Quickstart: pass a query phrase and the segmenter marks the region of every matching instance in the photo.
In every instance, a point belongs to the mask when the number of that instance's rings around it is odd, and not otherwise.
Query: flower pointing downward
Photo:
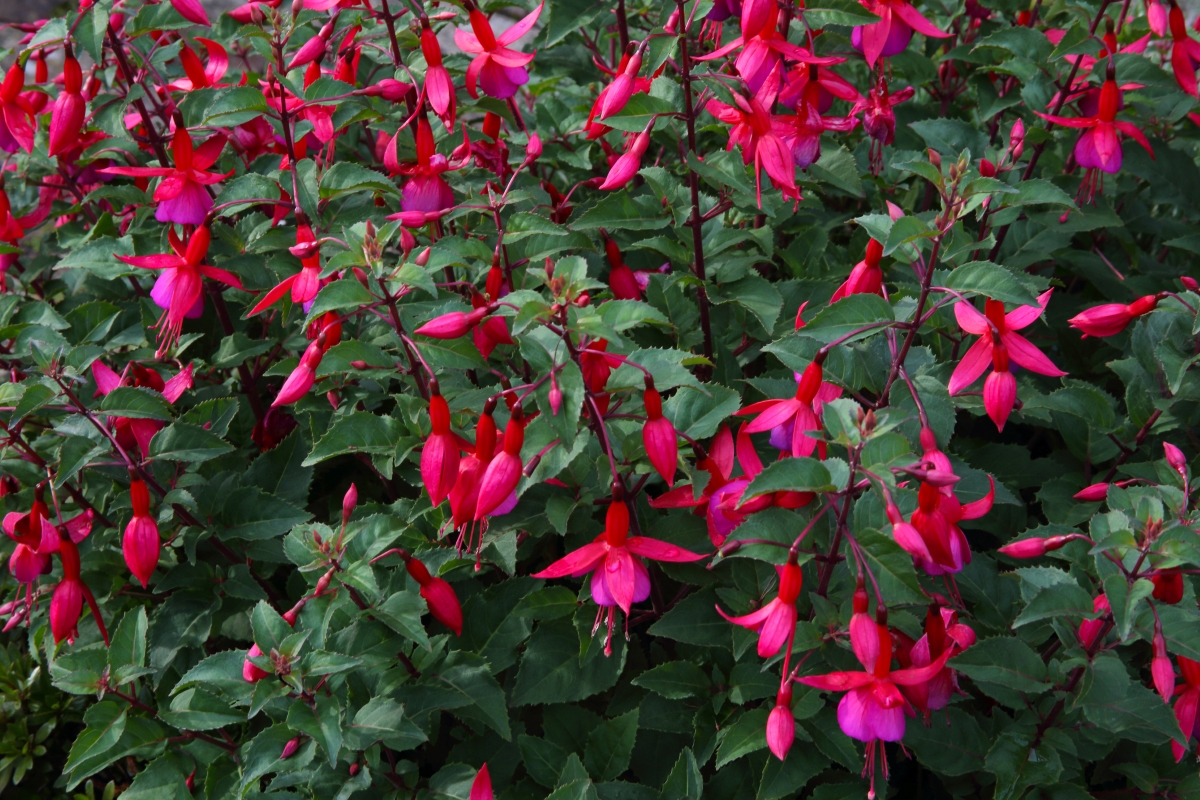
[[[793,555],[786,564],[776,567],[779,575],[779,590],[777,596],[758,610],[747,615],[732,618],[717,605],[717,611],[729,622],[759,633],[757,652],[760,657],[769,658],[775,655],[794,631],[798,615],[795,603],[799,596],[802,584],[802,572]]]

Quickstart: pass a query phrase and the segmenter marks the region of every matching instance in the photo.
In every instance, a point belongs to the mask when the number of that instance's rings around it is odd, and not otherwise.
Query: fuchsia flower
[[[10,512],[3,518],[3,531],[16,545],[9,561],[10,572],[19,583],[32,584],[40,575],[48,573],[51,568],[50,554],[57,549],[58,536],[48,518],[49,510],[41,498],[42,491],[39,486],[35,491],[35,498],[31,509],[28,513]]]
[[[853,294],[882,294],[882,271],[880,267],[880,262],[883,252],[883,245],[875,239],[870,239],[867,245],[864,259],[854,266],[849,276],[839,287],[832,296],[830,303],[834,303]]]
[[[777,0],[747,0],[741,8],[741,35],[722,47],[709,54],[696,57],[697,61],[713,60],[738,51],[734,66],[752,94],[758,94],[765,88],[774,95],[779,92],[785,59],[795,62],[826,66],[844,62],[845,58],[816,56],[807,50],[789,42],[779,33],[778,20],[779,10]]]
[[[873,797],[876,751],[883,758],[884,776],[888,775],[886,755],[879,742],[899,742],[903,737],[906,725],[905,716],[916,716],[912,705],[898,687],[909,687],[927,683],[941,673],[947,661],[956,651],[953,643],[927,665],[892,671],[892,638],[886,625],[886,609],[880,606],[874,624],[866,614],[866,596],[864,592],[855,594],[855,617],[850,626],[851,646],[865,671],[838,672],[797,678],[805,685],[825,691],[846,692],[839,704],[837,715],[840,728],[847,736],[866,743],[866,771],[870,776],[872,788],[868,796]]]
[[[560,578],[567,576],[578,577],[591,573],[591,596],[599,607],[593,632],[597,630],[606,608],[608,629],[604,653],[611,656],[611,639],[614,621],[614,608],[618,607],[628,616],[632,604],[646,599],[650,593],[650,578],[642,558],[671,562],[688,562],[700,560],[703,556],[660,540],[642,536],[628,536],[630,518],[622,487],[614,483],[612,500],[606,514],[605,533],[531,577],[542,579]]]
[[[1166,703],[1169,703],[1174,694],[1176,678],[1173,666],[1168,653],[1165,640],[1161,628],[1161,623],[1157,623],[1152,643],[1153,651],[1151,666],[1152,680],[1156,690]]]
[[[956,319],[964,332],[980,336],[963,357],[951,376],[948,392],[952,395],[962,392],[984,373],[991,361],[994,370],[985,383],[984,392],[985,409],[1001,431],[1016,400],[1016,383],[1009,369],[1009,360],[1035,373],[1057,378],[1068,373],[1058,369],[1034,344],[1015,332],[1028,326],[1042,316],[1053,290],[1048,290],[1039,296],[1037,306],[1021,306],[1006,314],[1002,302],[986,299],[984,314],[980,313],[970,302],[960,301],[954,305]]]
[[[459,461],[457,476],[448,496],[452,517],[452,523],[458,534],[456,549],[460,554],[465,550],[475,549],[477,556],[483,545],[482,535],[486,526],[486,517],[503,515],[509,512],[516,506],[518,499],[514,491],[498,506],[477,523],[476,513],[482,476],[496,454],[499,446],[496,423],[493,416],[497,400],[490,397],[486,402],[476,427],[474,450]]]
[[[790,144],[794,165],[804,171],[820,158],[821,135],[826,131],[836,131],[845,132],[853,130],[858,124],[858,119],[852,116],[840,117],[824,117],[818,110],[818,104],[805,98],[797,106],[797,114],[793,116],[785,116],[778,118],[791,128],[783,139]],[[819,91],[817,84],[810,82],[808,85],[814,100]]]
[[[727,150],[740,147],[745,164],[754,164],[758,202],[761,209],[761,171],[765,170],[773,184],[786,196],[799,202],[800,194],[795,182],[795,170],[791,147],[785,144],[784,139],[792,130],[786,121],[769,113],[775,101],[778,84],[777,79],[764,82],[757,93],[749,97],[733,94],[735,106],[730,106],[718,100],[709,100],[705,109],[721,121],[731,126]]]
[[[77,145],[84,123],[86,112],[86,102],[82,95],[82,71],[68,44],[64,49],[63,90],[56,99],[51,115],[48,144],[48,155],[55,156],[69,151]]]
[[[165,382],[159,373],[134,362],[128,364],[123,374],[119,375],[99,359],[91,364],[91,370],[96,386],[96,396],[105,396],[121,385],[147,388],[160,394],[172,405],[194,384],[192,363]],[[116,441],[128,452],[138,449],[144,458],[149,456],[150,443],[153,437],[165,424],[160,420],[117,417],[112,420]]]
[[[802,570],[791,557],[787,564],[776,567],[779,577],[779,588],[777,596],[758,610],[743,616],[731,617],[717,605],[717,610],[727,621],[759,633],[757,652],[760,657],[769,658],[775,655],[794,632],[798,614],[795,604],[802,586]]]
[[[142,480],[135,478],[130,483],[130,497],[133,515],[124,532],[122,548],[125,561],[132,574],[146,588],[159,559],[161,544],[156,523],[150,512],[150,501],[148,489]]]
[[[872,139],[869,155],[873,173],[877,175],[882,168],[882,148],[894,141],[896,121],[894,107],[916,95],[914,87],[908,86],[890,95],[887,79],[881,76],[876,84],[872,86],[867,96],[856,102],[850,112],[851,117],[862,112],[862,122],[864,130]]]
[[[288,376],[272,404],[272,408],[291,404],[296,402],[307,394],[315,382],[316,377],[315,373],[327,349],[327,335],[322,331],[306,348],[297,366]]]
[[[455,205],[453,192],[442,176],[445,171],[459,169],[470,158],[469,149],[463,158],[452,161],[436,151],[432,130],[427,119],[423,115],[418,117],[415,140],[416,146],[416,162],[399,163],[396,157],[397,143],[403,129],[399,130],[385,149],[385,165],[392,175],[403,175],[409,177],[402,189],[401,209],[406,212],[417,211],[431,214],[448,210]]]
[[[1172,39],[1170,62],[1177,82],[1182,90],[1194,97],[1199,97],[1196,75],[1196,64],[1200,59],[1200,43],[1192,39],[1189,34],[1183,12],[1174,0],[1170,1],[1170,9],[1167,15],[1169,29]]]
[[[136,177],[163,177],[152,197],[157,204],[155,218],[160,222],[187,225],[203,225],[214,202],[204,187],[221,182],[232,175],[233,171],[224,174],[205,171],[217,161],[226,141],[224,133],[215,134],[195,149],[187,129],[182,126],[177,127],[171,144],[176,167],[108,167],[99,171],[103,174]]]
[[[653,379],[650,375],[645,375],[645,383],[644,402],[647,419],[642,430],[644,446],[652,465],[669,487],[673,487],[678,458],[677,434],[671,420],[663,416],[661,396],[655,387]]]
[[[453,131],[456,111],[456,98],[454,86],[448,71],[443,64],[440,45],[427,19],[422,19],[420,39],[421,49],[427,65],[423,91],[430,104],[445,126],[447,131]]]
[[[921,668],[932,664],[948,649],[957,647],[959,653],[976,643],[976,635],[971,627],[958,622],[958,613],[954,609],[935,606],[928,608],[923,636],[913,646],[897,652],[901,666]],[[916,709],[922,712],[927,726],[932,712],[945,708],[954,692],[958,689],[956,672],[948,666],[944,668],[926,681],[904,686],[902,691]]]
[[[535,25],[544,6],[543,2],[532,12],[514,24],[498,36],[494,32],[488,19],[472,0],[466,1],[472,31],[460,28],[455,30],[455,43],[461,50],[475,56],[466,72],[466,88],[473,99],[478,96],[476,88],[477,81],[486,95],[499,99],[506,99],[514,96],[518,88],[528,82],[529,76],[525,66],[533,60],[534,53],[526,54],[513,50],[508,47],[527,34]]]
[[[694,487],[690,484],[683,484],[670,490],[659,497],[650,499],[649,504],[654,508],[693,508],[696,515],[708,512],[709,500],[716,491],[729,482],[733,468],[735,456],[735,448],[733,436],[728,426],[722,425],[712,443],[710,451],[705,452],[694,445],[697,450],[697,468],[708,473],[709,478],[697,499],[694,494]]]
[[[209,28],[211,24],[203,6],[199,0],[170,0],[171,4],[178,13],[186,20],[195,24],[202,25]]]
[[[584,125],[588,139],[598,139],[613,129],[597,120],[620,113],[634,93],[649,93],[652,83],[651,79],[638,75],[648,40],[644,40],[640,46],[633,42],[622,55],[615,70],[611,70],[600,62],[596,62],[602,71],[613,76],[614,80],[601,90],[593,104],[587,120]]]
[[[1094,619],[1085,619],[1079,625],[1077,634],[1081,644],[1085,649],[1090,649],[1105,626],[1105,618],[1111,614],[1111,607],[1106,595],[1102,593],[1096,596],[1093,601],[1093,613],[1099,615]]]
[[[614,299],[642,300],[644,292],[650,281],[650,276],[653,271],[645,270],[634,270],[625,264],[619,245],[610,237],[605,229],[600,230],[605,243],[606,256],[610,266],[608,282]],[[657,272],[669,271],[671,265],[667,264]]]
[[[1074,118],[1069,118],[1034,112],[1048,121],[1068,127],[1084,129],[1074,149],[1075,160],[1087,170],[1080,188],[1081,197],[1090,202],[1098,186],[1100,172],[1115,174],[1120,170],[1123,158],[1119,132],[1137,141],[1154,158],[1153,150],[1143,133],[1131,122],[1115,120],[1121,101],[1121,91],[1115,80],[1115,69],[1110,59],[1107,77],[1101,87],[1096,115]]]
[[[178,79],[167,85],[166,90],[188,92],[204,88],[221,88],[228,85],[220,82],[228,70],[228,55],[226,50],[218,41],[196,36],[194,40],[202,44],[208,56],[207,64],[202,63],[197,55],[185,41],[181,41],[179,61],[187,77]]]
[[[435,507],[450,494],[458,474],[460,455],[460,446],[457,437],[451,432],[449,406],[441,395],[436,381],[430,381],[430,415],[432,431],[422,448],[420,466],[422,481]]]
[[[431,614],[457,636],[461,636],[463,621],[461,605],[453,588],[446,580],[431,575],[424,563],[413,557],[405,557],[406,572],[419,584],[419,593],[426,602]]]
[[[938,28],[905,0],[859,0],[865,9],[881,18],[878,22],[863,26],[857,26],[852,30],[851,43],[853,47],[863,53],[868,66],[873,68],[878,59],[895,55],[903,51],[908,45],[914,31],[933,38],[945,38],[951,35]]]
[[[823,370],[819,360],[813,360],[798,379],[796,392],[793,398],[764,400],[752,404],[737,412],[737,416],[758,415],[745,429],[747,434],[772,430],[772,444],[789,451],[793,457],[808,457],[817,448],[817,440],[805,434],[821,428],[819,416],[821,403],[840,394],[840,390],[830,384],[822,384]],[[788,442],[774,441],[785,437]],[[778,437],[774,429],[779,429]]]
[[[264,295],[249,312],[249,316],[257,315],[279,300],[290,290],[292,304],[305,305],[314,300],[321,286],[320,277],[321,271],[319,249],[315,235],[309,225],[302,223],[297,226],[296,238],[297,246],[293,250],[299,249],[301,258],[301,271],[286,278]]]
[[[805,101],[814,105],[820,114],[827,113],[837,98],[853,103],[861,99],[861,95],[855,87],[831,69],[815,64],[800,64],[788,74],[785,86],[779,96],[780,103],[794,108]]]
[[[651,117],[644,130],[631,136],[628,141],[625,152],[613,163],[605,179],[598,188],[605,191],[610,191],[622,188],[636,176],[641,167],[641,161],[650,143],[650,135],[655,122],[655,117]]]
[[[19,59],[10,66],[0,87],[0,151],[14,153],[20,148],[32,154],[35,130],[35,113],[29,102],[21,93],[24,86],[25,71]]]
[[[1105,304],[1087,309],[1069,320],[1069,324],[1082,332],[1083,336],[1104,337],[1112,336],[1122,332],[1132,320],[1152,311],[1156,306],[1159,299],[1159,295],[1146,295],[1129,304]]]
[[[490,775],[486,761],[478,771],[472,783],[469,794],[468,800],[494,800],[494,795]]]
[[[157,325],[159,329],[159,354],[165,353],[178,339],[185,318],[199,318],[203,312],[203,278],[208,277],[240,290],[244,289],[239,277],[229,272],[203,263],[212,238],[208,227],[202,226],[195,229],[185,247],[172,226],[168,231],[168,238],[174,253],[143,256],[116,256],[120,260],[135,267],[162,271],[151,291],[151,297],[157,305],[165,310]]]
[[[506,426],[501,449],[497,451],[482,473],[474,517],[478,521],[491,514],[497,513],[502,506],[507,506],[508,510],[515,506],[514,494],[523,472],[521,450],[523,446],[526,421],[520,405],[513,404],[510,408],[510,419]]]
[[[775,705],[769,714],[766,729],[766,737],[769,749],[781,761],[785,760],[795,738],[795,718],[791,709],[793,694],[790,679],[786,678],[777,695]]]

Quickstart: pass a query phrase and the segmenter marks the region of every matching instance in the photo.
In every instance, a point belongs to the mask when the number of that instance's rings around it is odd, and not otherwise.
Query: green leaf
[[[369,305],[377,299],[360,282],[352,277],[334,281],[322,288],[313,302],[306,319],[306,324],[310,323],[329,311],[341,310]]]
[[[743,503],[757,496],[778,491],[817,492],[835,491],[829,471],[820,461],[812,458],[786,458],[769,464],[746,488],[743,494]]]
[[[924,140],[928,147],[933,149],[945,156],[956,157],[965,149],[969,150],[973,157],[982,156],[988,147],[987,135],[974,126],[960,120],[947,118],[937,118],[908,123],[910,127]]]
[[[1104,579],[1105,594],[1109,601],[1117,632],[1121,641],[1128,640],[1137,616],[1138,608],[1142,601],[1150,597],[1155,589],[1153,582],[1144,578],[1139,578],[1130,586],[1123,575],[1113,574]]]
[[[635,198],[625,191],[607,193],[601,200],[582,214],[570,225],[571,229],[578,231],[591,231],[603,228],[610,230],[653,230],[669,225],[670,219],[663,212],[662,206],[652,197],[642,195]]]
[[[268,539],[284,534],[294,526],[311,518],[311,514],[275,496],[267,494],[257,487],[241,487],[229,493],[219,518],[224,527],[221,538],[237,538],[249,540]]]
[[[758,708],[745,713],[730,726],[725,729],[717,754],[716,766],[718,770],[724,766],[748,754],[767,747],[766,726],[768,711],[764,708]]]
[[[384,742],[387,746],[400,751],[410,749],[427,740],[425,734],[405,717],[403,707],[391,699],[379,696],[375,696],[365,705],[358,710],[351,723],[344,728],[344,745],[351,750],[364,750],[377,742]]]
[[[13,410],[9,418],[11,423],[15,423],[54,400],[57,396],[57,390],[40,383],[36,383],[26,387],[20,399]]]
[[[684,748],[663,785],[660,800],[700,800],[703,792],[703,780],[697,760],[691,748]]]
[[[68,790],[90,775],[102,769],[118,757],[116,747],[125,729],[126,723],[126,712],[122,705],[112,700],[103,700],[88,708],[84,715],[85,728],[75,740],[63,769],[64,774],[68,776]]]
[[[387,416],[380,416],[373,413],[356,411],[341,417],[316,444],[311,453],[302,461],[302,466],[308,467],[338,455],[358,452],[383,455],[394,453],[402,433],[400,420]]]
[[[260,601],[251,612],[251,623],[254,634],[254,641],[265,655],[274,650],[280,649],[285,639],[292,634],[292,627],[265,601]]]
[[[595,780],[604,781],[614,780],[628,769],[637,735],[639,710],[635,709],[625,714],[604,722],[593,730],[588,736],[584,757],[584,763],[589,773]]]
[[[148,620],[144,607],[138,607],[136,611],[127,611],[113,633],[108,653],[108,661],[110,672],[110,681],[119,686],[137,676],[146,665]]]
[[[671,661],[659,665],[639,675],[632,680],[633,684],[649,690],[670,699],[680,699],[708,693],[710,681],[703,671],[695,664],[689,661]]]
[[[884,325],[895,320],[893,310],[889,303],[880,296],[872,294],[854,294],[822,309],[798,334],[815,339],[827,344],[844,337],[843,342],[851,342],[866,338],[881,331]],[[863,327],[868,329],[854,333]]]
[[[912,559],[892,538],[869,528],[858,532],[856,536],[868,564],[877,577],[881,592],[888,603],[921,603],[924,595],[914,569]]]
[[[556,783],[563,764],[569,752],[551,740],[522,734],[517,738],[523,764],[530,777],[541,786],[551,788]]]
[[[777,800],[784,797],[793,797],[813,778],[825,770],[831,763],[815,749],[801,745],[792,747],[783,761],[773,757],[767,759],[759,786],[757,800]]]
[[[122,386],[115,389],[103,398],[100,407],[100,412],[109,416],[143,419],[171,420],[171,405],[163,395],[148,388]]]
[[[336,767],[343,740],[341,717],[341,710],[336,699],[320,694],[315,698],[315,708],[300,700],[294,701],[289,709],[287,717],[287,726],[307,734],[319,743],[329,759],[330,767]]]
[[[233,447],[215,434],[199,426],[181,422],[174,422],[154,435],[150,445],[150,458],[186,462],[199,462],[208,461],[233,451]]]
[[[327,199],[359,191],[381,192],[394,195],[398,194],[395,184],[383,174],[349,161],[338,161],[322,177],[320,183],[320,198]]]
[[[807,24],[817,27],[823,27],[827,25],[833,25],[849,27],[873,24],[879,21],[879,17],[869,12],[859,4],[850,0],[819,0],[819,7],[805,9],[805,17]]]
[[[190,800],[192,796],[187,789],[186,780],[187,774],[179,756],[171,753],[159,757],[138,772],[130,786],[121,793],[122,800]]]
[[[383,604],[372,610],[371,614],[393,630],[426,649],[430,649],[430,642],[420,619],[427,609],[425,601],[417,593],[402,591],[391,595]]]
[[[1073,582],[1055,584],[1042,589],[1028,602],[1025,608],[1011,626],[1016,628],[1038,621],[1060,616],[1092,618],[1093,600],[1088,592]]]
[[[203,731],[216,729],[228,725],[236,725],[245,721],[246,714],[231,707],[231,705],[200,686],[186,689],[173,697],[168,710],[160,710],[159,719],[174,727],[186,730]]]
[[[973,261],[964,264],[953,270],[945,280],[944,286],[964,294],[976,294],[1012,305],[1023,306],[1037,306],[1037,298],[1011,271],[1000,265],[987,261]]]
[[[651,635],[667,638],[693,645],[727,647],[731,646],[731,626],[716,613],[714,608],[717,600],[715,593],[711,589],[691,594],[670,610],[648,630]]]
[[[956,705],[946,709],[949,724],[938,723],[929,726],[913,725],[907,728],[904,744],[912,748],[920,762],[938,773],[953,776],[967,775],[981,770],[991,742],[974,716]]]
[[[587,659],[581,665],[579,639],[572,622],[566,619],[542,622],[536,627],[523,655],[512,696],[513,702],[518,705],[534,705],[577,702],[614,686],[624,664],[625,650],[622,637],[614,636],[612,657],[600,656]]]
[[[705,387],[707,394],[697,391],[683,390],[677,392],[664,403],[664,413],[672,422],[676,430],[694,439],[707,439],[715,434],[721,423],[738,411],[741,405],[741,396],[737,391],[719,384],[707,383]]]
[[[993,683],[1021,692],[1038,693],[1050,687],[1045,683],[1047,675],[1046,667],[1040,656],[1021,640],[1011,637],[1000,636],[982,640],[951,660],[947,665],[978,682]]]
[[[248,122],[261,115],[269,112],[262,91],[256,87],[243,86],[229,88],[222,91],[214,102],[208,107],[204,124],[226,127],[231,127]]]
[[[1007,195],[1002,198],[1005,207],[1014,207],[1030,205],[1054,205],[1063,206],[1073,209],[1077,208],[1075,201],[1065,191],[1049,181],[1042,179],[1034,179],[1018,182],[1015,187],[1017,191],[1017,195]]]
[[[808,171],[812,177],[827,182],[853,196],[860,198],[865,197],[862,179],[854,156],[844,145],[834,148],[824,148],[818,160],[809,166]],[[805,10],[805,18],[809,19],[812,13],[822,14],[822,9]],[[865,10],[859,5],[859,11]]]

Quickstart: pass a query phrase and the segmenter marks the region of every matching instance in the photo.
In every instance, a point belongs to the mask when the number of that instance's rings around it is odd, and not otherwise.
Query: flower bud
[[[494,794],[489,772],[486,761],[479,770],[472,783],[469,794],[468,800],[494,800]]]
[[[358,500],[358,495],[355,483],[351,483],[350,487],[344,495],[342,507],[342,514],[343,524],[347,523],[356,507]]]
[[[1039,557],[1049,552],[1059,549],[1079,537],[1069,533],[1068,535],[1059,535],[1043,538],[1029,538],[1020,540],[999,548],[999,552],[1010,557],[1020,559],[1026,559]]]
[[[795,720],[791,709],[792,693],[790,682],[785,678],[786,683],[778,692],[775,706],[770,713],[767,721],[766,734],[768,745],[772,753],[781,761],[785,759],[794,742],[795,734]]]
[[[285,760],[290,758],[298,751],[300,744],[300,737],[297,736],[290,740],[286,743],[278,760]]]
[[[1166,461],[1182,478],[1187,479],[1187,461],[1182,451],[1176,446],[1165,441],[1163,445],[1164,448]]]
[[[463,617],[461,606],[455,592],[448,582],[438,577],[431,577],[429,581],[420,587],[420,594],[425,600],[433,617],[453,631],[457,637],[462,633]]]
[[[980,173],[982,177],[990,178],[994,178],[997,173],[995,165],[989,159],[981,159],[979,167]]]
[[[1154,585],[1153,598],[1165,604],[1173,605],[1178,603],[1182,600],[1184,592],[1184,581],[1183,576],[1179,568],[1159,570],[1151,579]]]
[[[243,664],[243,671],[242,673],[244,681],[253,683],[263,679],[272,674],[260,668],[251,661],[251,659],[264,655],[258,645],[254,643],[251,647]]]
[[[1175,679],[1174,669],[1167,651],[1165,639],[1162,632],[1161,623],[1157,623],[1153,639],[1153,658],[1151,664],[1151,672],[1155,688],[1165,702],[1169,702],[1174,695]]]
[[[272,406],[273,407],[294,403],[306,395],[315,382],[315,369],[319,365],[323,355],[326,338],[323,333],[309,345],[301,359],[299,364],[287,378]]]
[[[489,312],[486,306],[469,312],[450,312],[439,316],[417,328],[414,333],[433,338],[447,340],[459,338],[471,331]]]
[[[1023,120],[1018,117],[1011,128],[1010,137],[1009,148],[1012,154],[1012,159],[1014,162],[1020,159],[1023,151],[1023,142],[1025,131]]]
[[[535,133],[531,133],[526,147],[526,151],[523,166],[527,166],[535,162],[542,155],[543,147],[540,137]]]
[[[1106,497],[1110,484],[1106,482],[1100,482],[1091,485],[1076,493],[1073,498],[1082,502],[1098,502],[1103,501]]]
[[[1189,276],[1184,276],[1180,278],[1181,282],[1186,289],[1193,292],[1200,292],[1200,282]]]

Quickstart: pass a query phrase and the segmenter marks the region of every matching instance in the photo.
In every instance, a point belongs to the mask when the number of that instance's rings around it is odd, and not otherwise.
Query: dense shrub
[[[1189,464],[1196,452],[1200,294],[1187,266],[1200,249],[1196,101],[1200,41],[1175,3],[1082,3],[733,0],[560,0],[536,6],[387,0],[256,0],[216,18],[197,1],[85,0],[63,17],[21,27],[0,92],[0,278],[0,495],[3,511],[0,791],[15,797],[423,797],[629,800],[723,798],[1195,796],[1200,622],[1192,576],[1200,567]]]

